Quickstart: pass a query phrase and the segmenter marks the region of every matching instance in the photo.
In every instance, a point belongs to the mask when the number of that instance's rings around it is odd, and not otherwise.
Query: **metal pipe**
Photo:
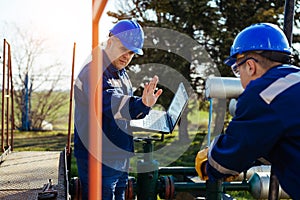
[[[248,182],[247,181],[244,181],[240,182],[223,182],[223,185],[224,191],[250,191],[250,186]]]
[[[254,198],[257,199],[267,199],[271,196],[269,188],[270,182],[270,172],[256,172],[258,173],[254,173],[252,177],[249,180],[249,187],[250,187],[249,191]],[[279,185],[279,189],[276,192],[278,191],[277,199],[287,199],[291,198],[289,196]],[[273,195],[272,198],[274,197]]]
[[[3,46],[3,72],[2,79],[3,77],[2,84],[2,112],[1,129],[1,149],[3,153],[5,151],[4,144],[4,117],[5,105],[4,107],[5,103],[4,104],[5,100],[5,66],[6,62],[5,64],[6,58],[6,47],[5,49],[6,43],[6,39],[4,39]]]
[[[9,74],[10,74],[9,62],[10,50],[10,46],[8,42],[6,42],[8,53],[7,51],[8,56],[7,69],[6,80],[7,78],[6,86],[7,84],[6,89],[6,96],[5,94],[6,100],[6,148],[8,148],[10,146],[9,141],[9,113],[10,115],[9,110],[10,112],[9,106],[10,90],[10,78]]]
[[[170,175],[168,174],[177,175],[184,175],[188,176],[189,175],[193,176],[197,176],[197,171],[196,173],[195,167],[160,167],[159,170],[159,174],[162,175]]]
[[[74,78],[74,74],[75,58],[75,54],[76,44],[74,41],[73,50],[72,64],[71,77],[71,84],[70,91],[69,112],[69,116],[68,127],[68,131],[67,148],[67,152],[66,152],[68,157],[70,156],[71,152],[71,123],[72,117],[73,95],[73,90]]]
[[[207,180],[206,183],[206,199],[209,200],[222,200],[222,196],[223,190],[222,181],[220,180],[213,181],[211,180]]]
[[[14,92],[13,83],[12,74],[11,57],[11,51],[10,46],[9,44],[8,57],[8,62],[9,74],[11,85],[10,83],[11,87],[10,89],[11,99],[11,140],[10,144],[11,148],[11,151],[13,151],[14,141]]]
[[[242,86],[239,78],[225,77],[208,77],[206,81],[205,88],[205,94],[206,98],[217,98],[221,99],[232,98],[237,98],[243,91],[244,90]]]
[[[206,191],[207,189],[206,182],[204,181],[200,181],[202,182],[193,183],[195,182],[176,182],[174,183],[175,189],[176,192],[193,191]],[[223,182],[222,185],[222,189],[223,187],[224,191],[248,191],[250,190],[250,186],[248,182]]]
[[[102,149],[101,151],[102,143],[102,53],[98,47],[99,21],[101,17],[108,0],[92,0],[92,60],[90,74],[90,83],[89,110],[89,147],[91,152],[89,156],[89,199],[101,199],[102,193],[102,168],[101,164],[102,160]],[[95,153],[94,157],[91,153]]]
[[[292,41],[293,31],[294,13],[295,4],[294,0],[287,0],[285,1],[284,18],[284,30],[283,30],[287,38],[290,45],[291,47]]]
[[[259,172],[270,173],[271,169],[271,165],[259,165],[261,166],[256,166],[252,167],[246,171],[244,172],[246,173],[240,173],[238,177],[235,179],[233,180],[238,181],[242,181],[246,178],[248,181],[255,173]],[[246,175],[245,177],[243,176]]]
[[[98,46],[99,38],[99,21],[102,14],[108,1],[109,0],[93,0],[92,3],[92,15],[93,13],[92,20],[92,49],[96,48]]]
[[[198,176],[196,171],[195,168],[196,167],[182,167],[177,166],[173,167],[160,167],[159,170],[159,174],[162,175],[174,175],[193,176]],[[239,176],[233,181],[242,181],[246,179],[249,180],[255,173],[260,172],[270,173],[271,167],[270,165],[259,165],[261,166],[256,166],[252,167],[246,171],[246,177],[244,177],[244,173],[239,174]]]
[[[193,182],[176,182],[174,183],[175,189],[176,192],[193,191],[206,191],[206,183],[204,182],[195,183]]]
[[[208,126],[207,141],[207,146],[210,146],[211,140],[211,126],[213,115],[213,99],[211,98],[209,98],[209,115]],[[201,145],[202,147],[202,144]]]
[[[12,79],[11,58],[11,53],[10,44],[4,38],[3,47],[3,74],[2,79],[3,77],[2,94],[2,119],[1,126],[2,124],[1,141],[1,146],[3,153],[5,150],[5,148],[10,148],[11,145],[13,145],[13,139],[14,119],[13,98],[13,83]],[[4,136],[6,136],[6,146],[4,146]],[[11,111],[10,108],[10,98],[11,100]],[[11,142],[9,139],[10,135],[11,137]],[[5,129],[6,131],[4,135],[4,133]],[[9,135],[9,133],[10,129],[11,131]],[[7,67],[7,71],[6,73],[6,69]],[[11,114],[11,118],[10,120],[10,116]],[[11,120],[11,124],[9,123]],[[7,53],[7,58],[6,56]],[[5,122],[6,119],[6,124]]]
[[[218,199],[222,199],[223,196],[225,191],[249,191],[249,184],[246,182],[233,182],[229,183],[225,182],[223,183],[219,180],[217,184],[208,185],[205,181],[200,181],[202,182],[174,182],[170,183],[171,185],[164,184],[158,185],[158,190],[160,191],[164,191],[173,186],[173,192],[174,194],[169,195],[174,197],[175,193],[184,192],[189,192],[193,193],[199,197],[204,196],[206,191],[210,190],[210,194],[206,194],[206,199],[214,199],[212,200]],[[161,198],[165,196],[160,195]],[[217,191],[212,191],[212,190],[216,190]],[[168,199],[170,198],[165,198]]]

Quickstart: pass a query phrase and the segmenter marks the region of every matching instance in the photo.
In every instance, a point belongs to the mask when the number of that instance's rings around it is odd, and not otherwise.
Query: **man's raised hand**
[[[155,90],[158,82],[159,81],[158,76],[155,75],[150,82],[151,83],[146,83],[144,89],[142,97],[142,101],[146,106],[151,107],[155,104],[158,98],[162,93],[163,92],[162,89],[159,89],[155,94]]]

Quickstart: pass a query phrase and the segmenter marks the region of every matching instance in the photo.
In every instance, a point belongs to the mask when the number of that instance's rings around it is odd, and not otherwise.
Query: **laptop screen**
[[[183,111],[184,107],[186,104],[188,99],[188,95],[186,91],[183,83],[180,83],[180,84],[176,93],[171,103],[167,112],[171,119],[172,127],[174,127],[178,120],[182,111]]]

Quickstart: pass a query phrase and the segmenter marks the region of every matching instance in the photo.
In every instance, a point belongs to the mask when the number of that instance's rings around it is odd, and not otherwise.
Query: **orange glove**
[[[197,153],[197,155],[195,159],[195,168],[198,174],[202,181],[203,180],[208,180],[208,177],[206,171],[206,165],[208,152],[209,148],[207,146],[205,149],[201,150]]]

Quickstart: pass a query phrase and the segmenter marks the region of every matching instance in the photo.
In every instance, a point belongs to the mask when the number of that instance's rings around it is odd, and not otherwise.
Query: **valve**
[[[172,176],[163,176],[159,179],[161,183],[161,190],[159,192],[159,196],[161,199],[172,200],[174,198],[175,194],[175,187],[174,180]]]

